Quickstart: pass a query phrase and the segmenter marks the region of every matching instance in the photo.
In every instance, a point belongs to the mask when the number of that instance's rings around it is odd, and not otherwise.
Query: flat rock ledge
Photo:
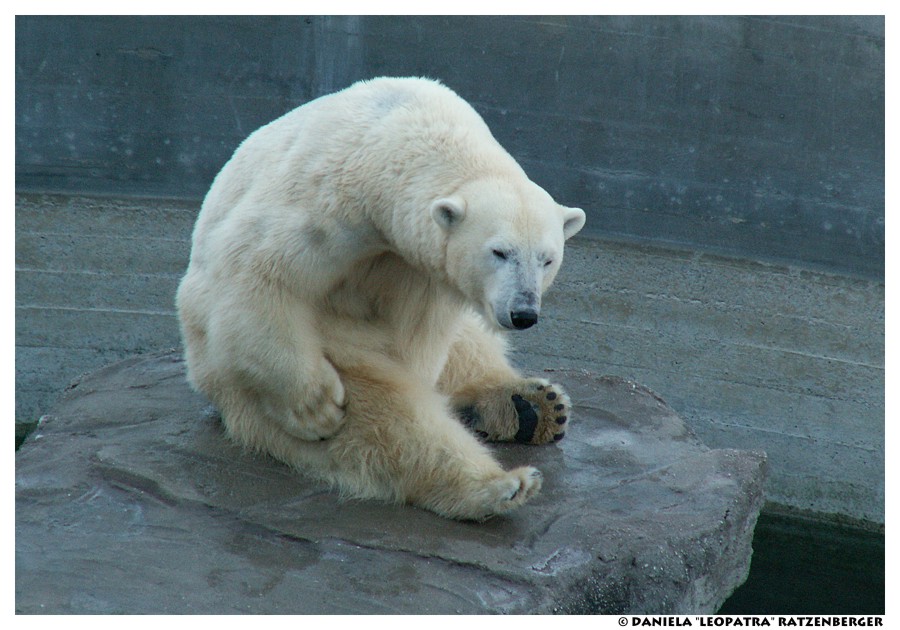
[[[753,529],[764,498],[765,454],[705,447],[658,396],[634,382],[569,370],[547,371],[567,387],[576,406],[566,439],[552,446],[497,445],[495,451],[506,467],[530,463],[541,469],[545,479],[542,494],[517,512],[480,524],[445,520],[417,508],[343,499],[274,461],[242,451],[226,439],[218,417],[205,399],[187,387],[181,354],[172,351],[127,359],[74,382],[16,455],[16,609],[18,613],[185,613],[376,614],[583,613],[682,614],[715,612],[749,573]]]

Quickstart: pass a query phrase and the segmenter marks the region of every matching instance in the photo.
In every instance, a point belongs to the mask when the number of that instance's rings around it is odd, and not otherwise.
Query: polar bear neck
[[[322,331],[331,355],[339,358],[343,352],[355,352],[365,349],[389,356],[405,364],[414,366],[414,371],[427,379],[436,379],[444,358],[435,362],[435,357],[446,353],[450,340],[456,332],[461,313],[467,309],[464,297],[449,284],[417,269],[395,253],[383,253],[357,263],[352,272],[328,292],[322,303],[321,320],[328,323]]]

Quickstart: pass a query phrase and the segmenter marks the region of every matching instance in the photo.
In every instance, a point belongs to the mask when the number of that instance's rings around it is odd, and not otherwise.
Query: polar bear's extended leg
[[[506,348],[502,338],[486,330],[475,321],[466,321],[458,339],[452,346],[438,387],[451,398],[454,407],[463,422],[484,438],[493,441],[515,441],[523,443],[539,444],[561,440],[564,436],[570,413],[571,401],[562,387],[545,379],[522,377],[506,360]]]
[[[444,397],[397,366],[374,366],[368,363],[364,367],[340,369],[347,393],[347,424],[334,437],[326,442],[332,462],[328,476],[346,496],[377,499],[414,504],[450,518],[480,520],[509,511],[521,505],[538,493],[542,483],[541,472],[531,467],[521,467],[505,472],[485,447],[451,415]]]

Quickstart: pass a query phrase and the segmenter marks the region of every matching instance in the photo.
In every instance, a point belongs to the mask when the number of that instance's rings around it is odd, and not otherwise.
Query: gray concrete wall
[[[556,196],[589,211],[588,233],[688,245],[746,256],[788,259],[877,278],[884,272],[884,19],[879,17],[125,17],[38,17],[16,19],[16,164],[19,189],[46,189],[200,197],[237,144],[255,128],[313,97],[376,75],[426,75],[439,78],[475,105],[503,143],[534,178]]]
[[[590,226],[574,241],[540,328],[517,336],[516,360],[526,367],[579,366],[644,382],[672,404],[710,446],[764,449],[771,455],[770,499],[788,506],[884,522],[884,200],[883,20],[876,18],[138,18],[21,18],[17,18],[16,420],[35,419],[73,376],[130,354],[179,345],[172,298],[189,253],[189,237],[201,194],[236,145],[254,128],[312,97],[375,74],[419,74],[439,77],[472,101],[528,173],[564,202],[587,208]],[[77,193],[45,196],[42,189]]]
[[[54,401],[72,379],[84,373],[133,354],[181,345],[174,310],[174,298],[176,287],[188,264],[190,237],[199,202],[129,200],[19,194],[16,198],[16,297],[16,422],[29,422],[37,419]]]

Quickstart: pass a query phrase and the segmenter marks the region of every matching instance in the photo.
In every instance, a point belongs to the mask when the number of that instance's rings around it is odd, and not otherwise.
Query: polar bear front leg
[[[292,395],[273,405],[270,413],[277,419],[282,420],[283,429],[295,437],[306,440],[319,440],[331,438],[343,425],[345,418],[345,390],[339,375],[329,360],[323,356],[316,356],[311,362],[314,367],[301,377]]]
[[[198,336],[196,343],[206,348],[192,367],[194,382],[222,409],[227,425],[230,421],[224,408],[231,397],[246,398],[258,414],[256,422],[273,423],[290,436],[311,442],[329,438],[342,428],[345,418],[345,389],[338,373],[321,349],[312,312],[302,304],[290,303],[288,308],[276,308],[265,295],[250,294],[246,296],[237,294],[230,300],[223,300],[208,329]],[[235,437],[252,442],[254,429],[252,423],[235,422]]]
[[[493,457],[489,449],[448,413],[445,398],[429,388],[417,374],[411,374],[401,366],[386,369],[382,366],[357,366],[352,368],[340,368],[347,391],[347,425],[333,439],[325,442],[331,459],[325,476],[340,488],[343,496],[378,499],[413,504],[449,518],[480,521],[518,508],[538,494],[542,486],[543,476],[537,469],[526,465],[505,471]]]

